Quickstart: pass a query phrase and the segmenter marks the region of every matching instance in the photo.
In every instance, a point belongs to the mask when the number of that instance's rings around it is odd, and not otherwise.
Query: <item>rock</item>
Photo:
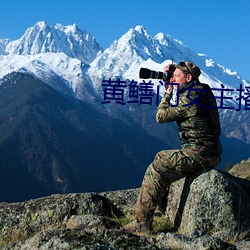
[[[107,217],[92,215],[72,215],[66,223],[66,228],[69,229],[83,229],[88,227],[89,228],[108,228],[106,229],[113,228],[120,228],[120,225],[109,218]]]
[[[250,180],[250,158],[246,160],[243,160],[239,163],[233,166],[229,171],[230,174],[235,176],[238,177],[243,178],[249,180]]]
[[[250,218],[249,214],[250,208],[250,181],[235,177],[225,172],[214,169],[206,172],[200,171],[193,176],[188,178],[182,179],[172,184],[169,191],[168,200],[168,205],[166,210],[166,214],[170,220],[175,226],[181,234],[188,236],[195,235],[200,236],[206,234],[212,235],[221,239],[227,241],[236,235],[250,230]]]
[[[145,237],[141,237],[119,230],[111,230],[95,229],[89,230],[88,228],[81,230],[70,230],[64,229],[50,230],[42,231],[21,242],[10,244],[3,249],[6,250],[48,250],[67,250],[76,249],[87,250],[106,249],[110,249],[115,250],[122,249],[135,250],[133,249],[151,250],[155,250],[159,249],[155,244],[148,241]]]
[[[49,249],[53,250],[62,249],[158,249],[166,250],[171,249],[249,249],[249,240],[250,219],[249,215],[250,207],[250,181],[235,177],[227,173],[213,169],[214,170],[197,172],[194,176],[180,180],[172,184],[169,191],[166,214],[174,225],[176,232],[161,232],[150,235],[135,235],[124,230],[120,224],[123,219],[124,215],[131,215],[140,189],[121,190],[97,194],[93,193],[55,195],[19,203],[0,203],[0,249],[9,250],[30,249],[34,250]]]
[[[199,237],[188,237],[180,234],[172,233],[165,233],[167,234],[162,233],[156,239],[158,243],[157,245],[162,249],[163,248],[177,249],[188,250],[199,250],[208,249],[219,250],[228,249],[228,245],[220,240],[220,239],[207,234]]]
[[[64,227],[69,218],[73,215],[89,215],[102,216],[112,218],[118,218],[124,215],[122,211],[112,204],[112,202],[106,198],[98,194],[92,193],[86,193],[82,194],[77,194],[55,195],[51,196],[19,203],[0,203],[0,246],[16,239],[22,240],[38,232],[47,228],[57,228]]]
[[[112,203],[120,209],[123,213],[128,214],[132,214],[137,198],[140,189],[138,188],[135,189],[121,190],[109,192],[104,192],[99,194],[102,195],[108,199],[112,201]]]
[[[237,250],[249,250],[250,248],[250,240],[248,239],[249,240],[245,240],[237,242],[236,245]]]

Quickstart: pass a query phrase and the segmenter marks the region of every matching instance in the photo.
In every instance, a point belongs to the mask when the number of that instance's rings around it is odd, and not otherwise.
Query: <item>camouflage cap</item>
[[[178,63],[180,64],[175,65],[176,67],[177,68],[184,72],[184,73],[191,74],[196,80],[200,76],[201,72],[199,68],[193,63],[187,61],[183,61],[183,62]]]

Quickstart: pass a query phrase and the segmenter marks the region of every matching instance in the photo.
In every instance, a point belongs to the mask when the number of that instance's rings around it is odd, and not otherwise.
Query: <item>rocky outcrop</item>
[[[217,170],[212,170],[205,172],[197,172],[193,177],[180,180],[171,185],[168,197],[167,215],[172,223],[178,228],[179,232],[185,235],[200,235],[209,234],[220,238],[223,240],[228,240],[234,236],[250,230],[250,218],[249,214],[250,208],[250,182],[246,180],[238,178],[224,172],[221,172]]]
[[[243,160],[240,162],[234,165],[229,171],[229,173],[237,177],[243,178],[249,180],[250,180],[250,158],[249,158],[245,160]]]
[[[197,172],[194,176],[177,181],[171,185],[167,200],[166,216],[161,219],[168,219],[173,227],[156,231],[151,235],[135,235],[124,230],[122,226],[131,215],[139,189],[125,190],[101,193],[68,194],[51,196],[20,203],[0,203],[0,249],[123,249],[244,249],[250,249],[249,233],[250,229],[250,181],[235,177],[227,173],[215,170]],[[158,226],[159,217],[155,217],[154,226]]]

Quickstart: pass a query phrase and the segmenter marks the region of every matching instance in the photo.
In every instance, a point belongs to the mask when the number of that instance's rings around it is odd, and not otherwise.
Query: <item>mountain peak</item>
[[[44,21],[39,21],[33,26],[36,27],[40,27],[42,29],[48,26],[46,22]]]
[[[148,34],[146,29],[145,29],[143,25],[136,25],[138,26],[134,26],[136,27],[134,28],[129,29],[127,33],[125,33],[123,37],[124,37],[124,36],[129,38],[129,39],[137,37],[143,37],[150,40],[151,39],[152,39],[149,34]]]
[[[56,30],[59,30],[63,32],[69,33],[72,32],[70,33],[75,33],[79,32],[80,33],[84,33],[85,35],[86,31],[84,30],[80,30],[76,24],[74,23],[73,25],[69,25],[65,26],[59,23],[58,23],[54,26],[52,27]]]
[[[146,30],[143,25],[138,25],[133,29],[136,31],[142,34],[144,34],[148,35]]]
[[[94,37],[83,30],[79,29],[76,24],[65,26],[58,24],[54,26],[49,26],[43,21],[39,21],[32,27],[28,28],[23,36],[19,39],[11,42],[6,46],[6,50],[9,54],[28,55],[34,55],[42,53],[53,52],[60,52],[64,53],[68,56],[73,58],[77,58],[82,61],[89,64],[96,56],[102,49],[99,44],[95,41]]]
[[[131,28],[121,37],[117,40],[113,42],[109,48],[108,48],[101,54],[91,63],[91,67],[90,72],[101,72],[96,69],[100,68],[103,70],[101,74],[105,73],[106,77],[115,76],[121,76],[126,77],[126,73],[130,73],[132,68],[136,69],[137,73],[135,74],[138,75],[138,68],[140,64],[144,61],[151,59],[159,63],[161,63],[167,59],[169,59],[165,57],[164,59],[159,43],[152,38],[147,32],[145,28],[141,25],[137,25],[135,28]],[[134,72],[132,75],[134,76]]]

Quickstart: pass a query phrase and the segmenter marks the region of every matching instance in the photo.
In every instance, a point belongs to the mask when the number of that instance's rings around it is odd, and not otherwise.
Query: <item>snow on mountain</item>
[[[139,79],[139,71],[142,66],[157,71],[163,71],[163,68],[170,63],[178,63],[181,61],[189,61],[194,63],[201,68],[201,72],[200,81],[209,84],[211,88],[218,89],[213,90],[219,107],[232,107],[239,108],[239,101],[237,101],[239,94],[238,90],[241,84],[243,88],[250,85],[250,83],[243,79],[236,73],[218,64],[213,60],[204,54],[199,54],[186,47],[184,43],[170,36],[159,33],[152,38],[142,26],[137,26],[133,29],[131,29],[119,39],[113,42],[110,47],[97,56],[95,60],[91,63],[87,73],[100,97],[104,100],[104,93],[105,87],[102,86],[102,79],[107,80],[110,78],[114,80],[118,78],[122,80],[134,80],[140,83],[144,80]],[[154,127],[154,114],[156,107],[154,98],[152,106],[144,110],[142,106],[147,106],[136,103],[127,103],[128,97],[127,87],[124,91],[124,98],[126,105],[118,105],[114,99],[110,104],[103,104],[110,115],[115,118],[122,119],[126,122],[135,121],[146,130],[148,134],[153,136],[160,128]],[[223,131],[227,131],[224,135],[229,138],[233,137],[248,142],[250,141],[250,135],[248,126],[244,123],[239,125],[239,118],[240,112],[230,109],[223,109],[219,109]],[[164,86],[159,85],[159,80],[153,80],[155,93],[160,86],[160,96],[165,92]],[[243,111],[245,120],[249,120],[249,111]],[[219,97],[223,94],[224,97],[231,98],[221,100]],[[222,92],[222,88],[233,90]],[[245,110],[243,106],[241,110]],[[237,127],[237,132],[234,131]]]
[[[181,61],[191,61],[198,65],[202,71],[201,79],[205,81],[214,82],[213,86],[217,86],[223,83],[230,86],[235,87],[241,84],[245,85],[247,81],[241,78],[237,73],[217,64],[207,56],[203,54],[198,54],[189,49],[180,41],[162,33],[159,33],[153,37],[149,36],[143,26],[137,26],[133,29],[131,29],[117,41],[116,41],[93,61],[89,70],[90,74],[97,71],[99,76],[103,77],[122,76],[126,78],[138,79],[138,74],[140,67],[152,66],[152,70],[162,71],[164,66],[168,63],[172,61],[175,63],[179,63]]]
[[[162,46],[162,50],[165,51],[164,55],[167,55],[166,52],[170,54],[173,61],[177,63],[181,61],[187,61],[194,62],[198,66],[199,66],[202,71],[201,79],[206,80],[206,75],[214,81],[214,84],[222,82],[226,85],[237,88],[242,83],[244,87],[247,83],[247,81],[243,79],[239,76],[237,72],[232,72],[231,70],[220,65],[206,55],[205,54],[197,53],[191,50],[184,45],[184,43],[176,39],[175,39],[168,35],[164,35],[163,33],[159,33],[153,38],[159,41]]]
[[[0,78],[4,77],[3,76],[15,71],[20,72],[25,72],[33,75],[37,78],[45,82],[49,85],[61,92],[73,96],[78,99],[85,100],[86,103],[93,102],[93,98],[96,97],[96,94],[92,84],[85,72],[88,66],[78,59],[69,57],[63,53],[57,53],[50,52],[34,55],[9,55],[2,57],[2,61],[0,58],[0,66],[3,70],[0,74]]]
[[[54,26],[50,26],[43,22],[38,22],[32,27],[28,28],[24,34],[20,39],[13,41],[5,39],[0,40],[0,65],[1,67],[0,78],[13,71],[21,71],[29,72],[46,82],[58,90],[71,92],[77,98],[90,102],[86,98],[94,100],[97,96],[101,97],[102,93],[102,79],[114,79],[118,77],[124,80],[127,79],[140,81],[138,74],[140,67],[146,67],[158,71],[162,71],[165,65],[173,62],[178,63],[185,60],[193,62],[201,68],[202,72],[200,79],[203,82],[207,83],[213,88],[221,88],[222,84],[227,88],[229,87],[236,89],[242,84],[244,86],[250,83],[243,79],[238,74],[216,63],[205,54],[199,54],[187,48],[184,43],[170,36],[162,33],[158,33],[153,37],[149,35],[144,27],[139,25],[131,29],[120,38],[114,41],[104,52],[92,36],[84,31],[79,29],[76,25],[63,26],[59,23]],[[59,78],[63,83],[58,83]],[[161,93],[165,90],[162,86]],[[153,80],[155,84],[159,80]],[[231,93],[233,97],[237,96]]]
[[[30,73],[59,91],[73,96],[79,99],[84,100],[88,103],[94,101],[96,94],[91,82],[85,72],[89,66],[87,65],[103,50],[95,40],[93,36],[80,29],[75,25],[62,26],[60,23],[52,27],[48,26],[45,22],[38,22],[32,27],[28,28],[20,39],[13,41],[6,39],[0,39],[0,65],[1,67],[0,78],[14,71]]]
[[[6,48],[6,46],[9,42],[9,39],[0,39],[0,55],[4,55],[8,54],[5,52]]]
[[[84,102],[92,105],[99,111],[107,112],[111,117],[119,119],[129,124],[136,124],[142,127],[150,135],[155,136],[156,130],[161,141],[163,132],[156,128],[154,117],[157,101],[153,100],[154,105],[142,105],[135,103],[124,105],[119,105],[115,101],[108,104],[102,104],[104,97],[103,79],[116,79],[142,81],[139,77],[139,71],[142,66],[157,71],[163,71],[164,66],[186,60],[193,62],[201,68],[202,73],[199,81],[209,84],[212,88],[222,89],[222,86],[235,90],[224,94],[231,100],[225,100],[226,106],[238,106],[236,100],[239,94],[236,90],[241,86],[250,86],[249,82],[243,79],[235,72],[218,64],[206,55],[197,53],[186,47],[184,43],[168,35],[159,32],[153,37],[149,35],[143,26],[137,26],[131,29],[121,37],[113,42],[106,50],[102,51],[91,35],[78,29],[76,25],[63,26],[59,24],[51,27],[44,22],[38,22],[33,27],[29,28],[21,38],[15,41],[4,39],[0,40],[0,78],[12,72],[26,72],[35,76],[59,91],[72,96]],[[230,137],[241,138],[245,141],[250,142],[250,136],[248,125],[244,124],[238,126],[238,118],[240,112],[224,109],[219,109],[222,118],[223,130],[227,132]],[[160,88],[159,95],[163,94],[165,90],[163,86],[159,85],[159,80],[153,80],[155,93]],[[221,91],[215,91],[216,96],[221,96]],[[234,131],[237,126],[239,127],[238,132]],[[244,117],[248,119],[248,112]],[[125,91],[125,97],[129,93]]]
[[[213,88],[222,89],[222,83],[225,88],[233,88],[236,90],[241,84],[244,86],[250,83],[243,79],[236,73],[216,63],[206,55],[197,53],[187,48],[184,43],[170,36],[159,33],[153,37],[149,35],[143,26],[136,26],[135,28],[131,29],[119,39],[113,42],[110,47],[106,49],[103,53],[99,54],[96,58],[90,65],[88,72],[89,75],[99,93],[102,91],[101,84],[101,79],[114,79],[118,77],[124,80],[126,79],[142,81],[139,77],[139,68],[144,67],[157,71],[163,71],[163,68],[170,63],[178,63],[181,61],[189,61],[194,63],[199,66],[202,72],[200,80],[208,84]],[[229,94],[234,98],[237,98],[237,93],[230,92]],[[156,84],[159,80],[152,80],[155,84],[153,89],[156,89]],[[162,86],[161,93],[165,90]]]
[[[131,29],[117,41],[117,40],[113,42],[109,48],[108,48],[101,54],[91,63],[91,67],[89,72],[92,76],[95,73],[96,76],[103,76],[107,77],[122,76],[128,69],[141,63],[149,58],[153,56],[155,60],[159,60],[159,56],[155,50],[154,42],[150,36],[147,33],[143,27],[138,26],[134,29]]]
[[[83,30],[79,29],[76,25],[62,26],[61,24],[57,24],[52,27],[42,21],[37,23],[32,27],[27,29],[22,37],[19,39],[8,43],[6,47],[6,52],[11,54],[26,55],[35,55],[40,53],[53,52],[57,53],[62,52],[69,56],[69,57],[76,58],[86,63],[90,63],[96,56],[102,50],[98,43],[95,41],[94,37]]]

